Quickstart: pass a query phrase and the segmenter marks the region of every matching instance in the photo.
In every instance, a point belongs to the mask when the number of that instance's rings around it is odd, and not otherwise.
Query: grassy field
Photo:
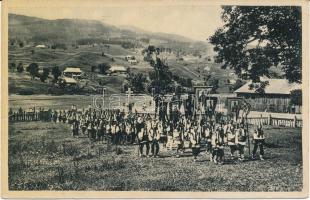
[[[24,110],[28,110],[30,108],[36,107],[37,109],[42,108],[46,110],[51,109],[62,110],[66,110],[70,109],[73,104],[77,106],[78,109],[88,108],[89,105],[94,106],[94,99],[96,99],[96,105],[102,105],[102,95],[62,95],[58,96],[46,95],[9,95],[9,108],[11,108],[16,112],[20,107]],[[107,92],[104,99],[104,104],[105,108],[111,108],[127,109],[126,105],[128,98],[125,94],[121,94],[117,97],[113,96]],[[130,98],[130,102],[135,102],[135,99],[141,102],[136,104],[133,108],[139,112],[154,112],[154,103],[151,96],[145,95],[143,97],[139,96],[140,97],[132,96]],[[146,105],[148,105],[144,111],[142,108],[143,103],[142,100],[145,100]]]
[[[159,158],[137,158],[137,146],[109,146],[105,143],[92,145],[86,137],[72,138],[69,125],[61,123],[46,123],[30,122],[9,124],[9,190],[101,190],[126,191],[130,190],[141,191],[300,191],[302,187],[302,176],[301,129],[265,127],[267,139],[265,161],[252,161],[247,158],[244,163],[233,163],[228,160],[222,165],[216,165],[209,162],[203,151],[198,158],[198,162],[194,162],[189,149],[181,158],[174,158],[174,152],[161,148]],[[226,156],[229,149],[225,149]]]

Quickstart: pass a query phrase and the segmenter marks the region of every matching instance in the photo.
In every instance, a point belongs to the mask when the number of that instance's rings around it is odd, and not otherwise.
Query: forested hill
[[[196,41],[179,35],[163,33],[155,33],[149,32],[133,27],[118,27],[95,20],[69,19],[62,19],[50,20],[39,18],[13,14],[9,14],[9,37],[10,41],[19,40],[32,43],[64,43],[68,45],[86,42],[105,42],[109,40],[111,42],[120,40],[134,43],[147,40],[156,45],[164,44],[169,47],[176,49],[187,50],[192,49],[197,51],[204,50],[213,51],[210,44],[206,42]]]

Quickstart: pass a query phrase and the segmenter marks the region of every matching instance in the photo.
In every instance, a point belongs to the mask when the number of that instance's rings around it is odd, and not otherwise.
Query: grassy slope
[[[34,61],[43,67],[48,67],[59,66],[61,70],[62,70],[69,66],[80,67],[85,72],[89,73],[92,65],[97,65],[101,63],[107,63],[121,65],[126,67],[130,67],[132,72],[138,73],[138,72],[146,74],[152,69],[148,64],[144,62],[142,57],[139,53],[132,50],[128,50],[124,49],[118,45],[110,45],[110,49],[104,46],[97,46],[81,47],[77,49],[60,50],[44,49],[29,47],[22,48],[10,47],[9,56],[9,63],[14,62],[17,64],[22,62],[25,67]],[[199,59],[192,61],[178,61],[174,58],[167,61],[171,71],[181,77],[190,78],[194,80],[203,80],[203,73],[198,71],[198,67],[202,69],[206,66],[210,66],[212,75],[216,77],[220,80],[220,87],[218,92],[228,92],[228,86],[225,82],[229,71],[221,70],[218,64],[209,63],[204,59]],[[15,74],[10,76],[10,81],[11,93],[19,93],[19,89],[20,87],[33,89],[35,94],[45,94],[49,85],[41,83],[35,83],[29,79],[31,78],[25,75],[19,76]],[[125,79],[120,76],[117,78],[106,77],[102,78],[97,78],[97,81],[101,80],[104,81],[107,88],[111,88],[111,91],[120,92],[122,83]],[[134,55],[141,61],[137,66],[132,66],[124,60],[124,55]],[[33,55],[31,49],[35,51]],[[100,55],[105,52],[105,56]],[[35,85],[39,87],[39,89],[35,88]],[[112,61],[112,56],[115,61]]]
[[[120,64],[125,66],[129,64],[119,57],[120,55],[127,55],[128,51],[116,45],[112,45],[108,50],[106,47],[84,47],[77,49],[62,50],[42,49],[31,47],[27,47],[22,49],[18,48],[11,48],[9,55],[9,63],[12,62],[18,63],[22,62],[25,68],[31,63],[34,62],[39,64],[39,66],[48,67],[59,66],[62,71],[67,67],[79,67],[85,72],[90,73],[92,65],[97,65],[101,63]],[[28,89],[33,90],[34,94],[47,94],[47,89],[51,87],[50,84],[42,83],[38,80],[34,81],[33,82],[27,72],[21,74],[9,72],[9,85],[11,94],[18,94],[21,90]],[[98,82],[100,79],[106,83],[105,85],[110,92],[118,93],[121,89],[122,82],[124,81],[124,77],[119,76],[117,77],[112,77],[106,76],[102,78],[96,78],[97,81],[91,81],[91,85],[98,85]],[[110,53],[108,56],[101,56],[102,51]],[[114,55],[119,56],[114,59],[114,63],[110,58]],[[31,50],[35,50],[34,54],[31,53]]]
[[[205,155],[200,154],[198,163],[193,163],[190,152],[186,153],[179,159],[172,157],[174,152],[161,149],[160,154],[161,158],[153,159],[137,158],[137,149],[133,146],[119,146],[118,150],[114,147],[109,147],[105,144],[95,144],[92,148],[87,138],[71,138],[68,124],[38,123],[33,122],[29,123],[18,123],[9,126],[9,168],[10,172],[9,181],[10,189],[15,190],[87,190],[136,190],[153,191],[157,190],[166,191],[284,191],[301,191],[302,184],[301,129],[266,127],[267,140],[266,161],[248,161],[239,164],[227,163],[222,166],[218,166],[210,163]],[[98,151],[101,146],[102,151],[99,155]],[[225,149],[226,155],[229,149]]]

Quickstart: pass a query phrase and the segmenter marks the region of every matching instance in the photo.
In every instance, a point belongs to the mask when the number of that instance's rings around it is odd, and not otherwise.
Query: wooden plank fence
[[[280,118],[269,115],[268,117],[250,117],[247,119],[249,124],[256,125],[262,124],[263,125],[268,125],[281,127],[302,127],[302,119],[297,119],[295,115],[293,118]]]

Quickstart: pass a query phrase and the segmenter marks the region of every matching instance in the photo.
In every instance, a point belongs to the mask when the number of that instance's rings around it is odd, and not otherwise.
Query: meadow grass
[[[91,144],[87,137],[72,138],[68,124],[56,123],[23,122],[10,124],[9,129],[9,190],[70,190],[125,191],[300,191],[302,187],[302,146],[301,129],[293,128],[284,128],[266,127],[266,161],[253,161],[248,159],[248,152],[246,152],[246,161],[242,163],[234,163],[227,160],[224,165],[216,165],[210,162],[204,151],[198,156],[198,162],[194,162],[189,149],[179,158],[174,157],[175,152],[166,150],[161,145],[160,158],[138,158],[136,145],[113,146],[102,143]],[[228,158],[228,148],[225,148],[225,154]]]

